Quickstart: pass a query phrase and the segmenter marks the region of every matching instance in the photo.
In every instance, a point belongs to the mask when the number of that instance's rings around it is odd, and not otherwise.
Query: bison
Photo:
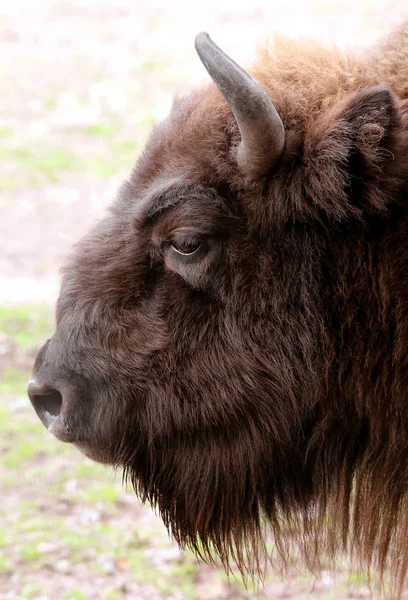
[[[312,569],[320,558],[347,551],[357,565],[391,573],[395,593],[401,593],[408,562],[408,26],[404,24],[375,47],[346,53],[312,44],[277,40],[272,52],[264,50],[248,74],[203,33],[196,37],[196,50],[213,82],[175,100],[169,116],[152,131],[144,151],[107,215],[78,243],[65,264],[56,316],[56,332],[38,353],[27,393],[40,419],[56,439],[72,443],[91,459],[120,467],[140,498],[153,503],[180,547],[190,547],[205,558],[220,557],[227,569],[234,561],[245,575],[262,572],[266,550],[265,531],[271,531],[278,554],[285,560],[296,547]]]

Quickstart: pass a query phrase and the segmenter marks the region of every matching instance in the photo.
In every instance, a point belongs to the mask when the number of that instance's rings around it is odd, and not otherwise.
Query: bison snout
[[[60,391],[52,387],[39,383],[34,379],[29,381],[27,392],[30,400],[38,416],[45,427],[59,439],[63,441],[73,441],[69,433],[67,426],[63,418],[63,396]]]

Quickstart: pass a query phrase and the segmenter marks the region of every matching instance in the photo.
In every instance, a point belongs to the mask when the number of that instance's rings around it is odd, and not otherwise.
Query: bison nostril
[[[43,386],[37,386],[31,381],[28,387],[28,394],[31,402],[36,412],[40,419],[48,429],[52,423],[60,414],[62,405],[62,394],[56,389]]]
[[[58,416],[61,410],[62,400],[61,394],[56,390],[50,390],[40,395],[33,395],[32,402],[36,405],[38,405],[40,409],[49,413],[53,416]]]

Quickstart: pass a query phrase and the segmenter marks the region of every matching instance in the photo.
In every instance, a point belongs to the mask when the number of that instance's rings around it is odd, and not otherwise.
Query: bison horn
[[[241,136],[241,141],[237,150],[237,163],[243,173],[252,176],[264,175],[272,169],[281,155],[284,146],[285,136],[284,126],[271,100],[255,80],[220,49],[211,39],[207,33],[199,33],[195,40],[195,46],[198,54],[204,66],[216,85],[227,101],[237,122]]]

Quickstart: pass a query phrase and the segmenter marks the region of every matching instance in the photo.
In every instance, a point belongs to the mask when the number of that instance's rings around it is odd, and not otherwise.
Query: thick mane
[[[250,71],[279,108],[279,114],[285,116],[289,125],[303,128],[320,113],[333,105],[340,99],[348,94],[374,85],[388,85],[401,100],[408,99],[408,20],[389,35],[369,49],[358,49],[345,51],[334,48],[329,48],[313,41],[298,41],[277,37],[273,45],[268,45],[259,49],[258,59]]]
[[[320,557],[333,559],[340,552],[349,551],[354,568],[371,566],[381,578],[389,567],[395,593],[400,595],[408,564],[408,521],[407,488],[408,477],[407,360],[408,288],[405,283],[408,254],[403,253],[407,239],[406,186],[408,179],[407,135],[403,111],[408,93],[408,27],[404,27],[374,50],[351,54],[307,44],[278,40],[272,52],[264,49],[251,72],[275,104],[287,130],[286,152],[281,164],[282,188],[277,180],[266,207],[260,189],[237,172],[227,153],[237,135],[228,106],[213,86],[177,102],[164,135],[173,170],[181,157],[183,171],[210,182],[213,173],[247,189],[255,220],[276,223],[295,215],[304,234],[286,231],[284,239],[290,249],[291,272],[285,282],[285,251],[280,247],[281,269],[280,307],[272,307],[286,322],[285,338],[278,349],[269,342],[270,354],[280,366],[273,395],[282,398],[281,412],[272,411],[268,420],[268,398],[257,397],[255,404],[243,407],[241,421],[233,422],[217,436],[203,424],[191,445],[188,436],[168,439],[171,451],[159,441],[139,456],[135,448],[126,471],[140,496],[157,506],[176,541],[209,558],[218,554],[227,568],[234,560],[243,574],[262,574],[267,553],[265,519],[272,526],[275,548],[285,564],[296,546],[311,569],[317,568]],[[361,123],[361,114],[368,114],[358,135],[362,160],[356,165],[349,184],[342,181],[344,167],[352,160],[344,153],[354,128],[340,129],[346,123]],[[224,343],[236,346],[234,367],[248,372],[246,396],[263,362],[240,364],[240,340],[230,334]],[[395,96],[383,95],[388,108],[385,119],[362,91],[375,85],[389,86]],[[240,299],[239,306],[251,307],[262,302],[262,290],[255,288]],[[366,177],[365,206],[350,203],[350,197],[361,195],[360,177]],[[217,358],[210,347],[203,350],[228,371],[228,361],[219,346]],[[298,380],[302,382],[310,403],[299,412]],[[240,390],[219,385],[218,401],[227,393],[240,397]],[[304,190],[309,184],[311,204],[305,208]],[[307,219],[320,214],[320,231]],[[155,162],[149,153],[139,172]],[[293,265],[293,255],[298,241],[298,265]],[[240,378],[227,375],[225,380],[238,382]],[[325,258],[325,272],[320,266],[322,254]],[[397,165],[389,160],[397,152]],[[265,335],[273,337],[273,325]],[[151,413],[152,422],[162,417]],[[273,300],[265,299],[267,311]],[[332,164],[338,159],[338,171]]]

